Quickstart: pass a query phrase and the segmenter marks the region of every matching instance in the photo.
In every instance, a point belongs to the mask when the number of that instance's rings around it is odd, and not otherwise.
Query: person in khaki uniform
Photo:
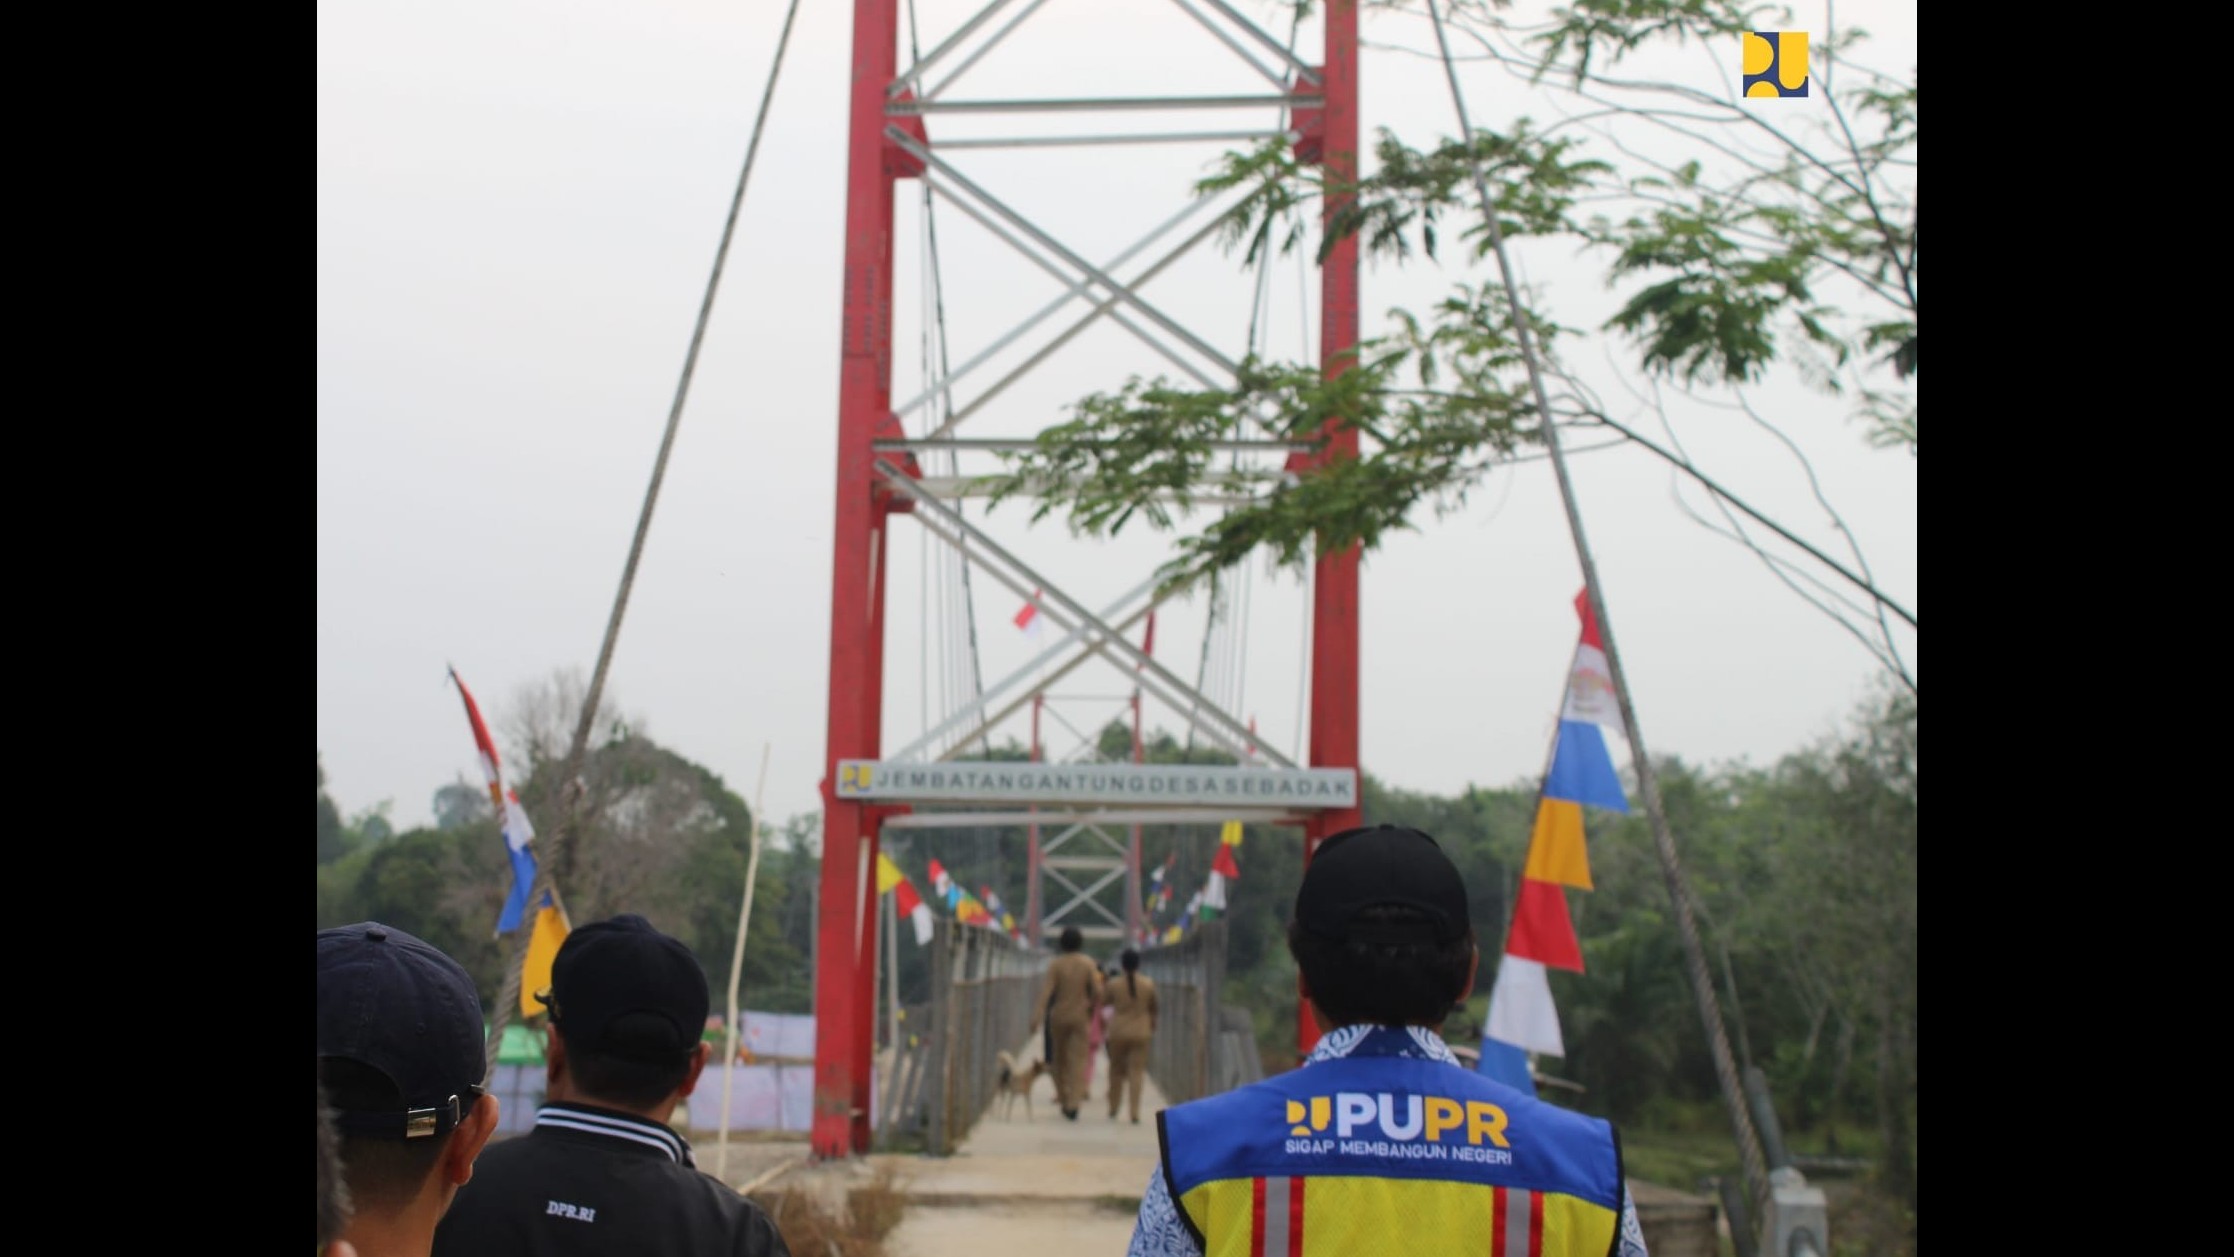
[[[1158,1015],[1156,987],[1152,979],[1138,973],[1140,958],[1137,951],[1128,947],[1121,955],[1123,976],[1110,982],[1105,1002],[1114,1010],[1107,1033],[1108,1052],[1110,1060],[1109,1111],[1112,1121],[1118,1116],[1121,1098],[1129,1091],[1131,1122],[1139,1124],[1142,1086],[1149,1046]]]
[[[1104,983],[1098,964],[1082,953],[1083,937],[1078,927],[1065,927],[1059,943],[1061,953],[1050,965],[1035,1010],[1031,1030],[1038,1033],[1044,1020],[1048,1030],[1045,1052],[1054,1073],[1059,1106],[1066,1118],[1075,1121],[1087,1093],[1086,1078],[1091,1018],[1105,1000]]]

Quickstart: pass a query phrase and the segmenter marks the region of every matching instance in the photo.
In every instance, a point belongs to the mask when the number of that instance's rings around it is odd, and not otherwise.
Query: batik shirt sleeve
[[[1153,1170],[1143,1196],[1126,1257],[1203,1257],[1203,1252],[1180,1219],[1160,1166]]]

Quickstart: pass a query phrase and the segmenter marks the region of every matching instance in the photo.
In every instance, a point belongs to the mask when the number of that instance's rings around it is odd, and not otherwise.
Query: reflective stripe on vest
[[[1322,1257],[1386,1250],[1400,1236],[1405,1254],[1463,1254],[1487,1257],[1601,1257],[1610,1251],[1619,1219],[1614,1212],[1562,1195],[1463,1183],[1347,1177],[1290,1177],[1212,1181],[1189,1192],[1179,1203],[1203,1233],[1207,1257]]]

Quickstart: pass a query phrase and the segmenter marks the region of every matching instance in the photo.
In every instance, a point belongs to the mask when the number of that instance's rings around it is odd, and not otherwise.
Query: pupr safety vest
[[[1210,1257],[1328,1257],[1363,1254],[1466,1254],[1481,1257],[1606,1257],[1615,1250],[1625,1183],[1617,1134],[1609,1122],[1565,1110],[1449,1063],[1395,1055],[1410,1038],[1400,1029],[1370,1032],[1348,1057],[1323,1060],[1224,1094],[1166,1109],[1157,1116],[1163,1174],[1179,1215]]]

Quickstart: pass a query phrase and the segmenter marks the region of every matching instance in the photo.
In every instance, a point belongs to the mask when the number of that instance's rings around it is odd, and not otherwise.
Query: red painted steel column
[[[1359,550],[1355,546],[1317,560],[1314,585],[1309,763],[1315,767],[1359,767]],[[1332,189],[1354,181],[1358,171],[1358,36],[1356,0],[1330,0],[1326,12],[1323,76],[1324,112],[1323,164],[1327,185]],[[1330,379],[1349,368],[1359,336],[1359,276],[1357,243],[1353,234],[1335,245],[1322,264],[1322,369]],[[1325,812],[1306,831],[1306,864],[1323,837],[1361,823],[1362,812],[1356,807]],[[1356,457],[1359,442],[1355,429],[1336,427],[1323,457],[1326,461]],[[1298,1052],[1308,1052],[1319,1036],[1306,1006],[1298,999]],[[1326,222],[1347,198],[1328,195],[1323,208]]]
[[[880,926],[874,870],[881,841],[882,810],[864,809],[857,877],[862,887],[855,965],[856,1003],[853,1025],[851,1139],[853,1152],[866,1153],[873,1147],[871,1122],[876,1014],[876,960]],[[869,747],[881,751],[882,684],[885,660],[885,597],[890,549],[890,511],[879,508],[873,515],[871,554],[870,648],[861,696]],[[884,270],[889,274],[891,257],[889,242]]]
[[[817,1035],[812,1152],[825,1159],[865,1149],[856,1142],[854,1108],[866,1104],[868,1081],[859,1061],[871,1027],[862,1020],[863,955],[861,846],[867,819],[864,805],[835,797],[839,759],[876,757],[882,650],[871,567],[877,527],[872,490],[872,440],[889,407],[894,192],[884,161],[884,93],[896,74],[896,0],[855,0],[848,156],[848,183],[833,558],[822,865],[815,955]]]

